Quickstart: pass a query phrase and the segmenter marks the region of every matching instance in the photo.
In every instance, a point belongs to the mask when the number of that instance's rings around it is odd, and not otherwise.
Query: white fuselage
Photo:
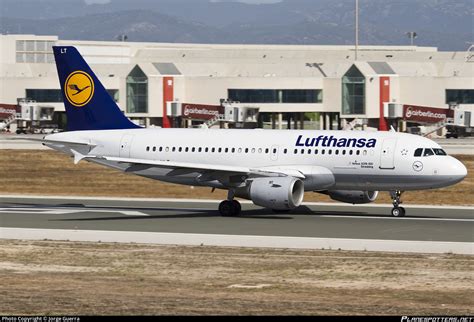
[[[79,131],[54,134],[46,136],[48,140],[89,142],[96,147],[82,147],[77,150],[86,155],[105,156],[162,161],[187,162],[212,165],[241,166],[263,169],[282,169],[298,171],[305,175],[305,191],[342,189],[349,190],[411,190],[435,188],[451,185],[462,180],[466,175],[466,169],[463,164],[454,158],[446,155],[414,156],[415,150],[420,148],[431,149],[441,149],[439,145],[429,139],[409,134],[390,132],[285,130],[271,130],[173,129],[131,129],[123,130]],[[169,182],[191,185],[202,185],[220,188],[227,188],[218,181],[199,181],[199,173],[186,171],[177,174],[176,169],[145,167],[132,169],[134,174]],[[128,164],[102,160],[91,160],[101,164],[123,170],[127,170]],[[328,170],[334,177],[333,181],[324,182],[324,173],[320,169]],[[48,145],[53,148],[71,154],[69,147],[57,145]]]

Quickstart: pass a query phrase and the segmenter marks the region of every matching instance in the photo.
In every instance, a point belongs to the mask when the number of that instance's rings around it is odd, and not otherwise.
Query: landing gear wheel
[[[222,216],[227,216],[225,217],[232,216],[238,216],[241,210],[241,206],[239,202],[235,200],[223,200],[219,205],[219,211]]]
[[[394,207],[391,212],[392,216],[397,217],[404,217],[405,215],[405,209],[402,207]]]
[[[404,217],[405,215],[405,209],[402,207],[400,207],[401,202],[402,203],[401,199],[402,191],[397,191],[390,191],[390,195],[392,199],[393,208],[391,212],[392,216],[397,217]]]
[[[239,215],[241,211],[241,206],[240,202],[236,200],[232,200],[232,202],[234,209],[236,212],[235,216],[236,215]]]

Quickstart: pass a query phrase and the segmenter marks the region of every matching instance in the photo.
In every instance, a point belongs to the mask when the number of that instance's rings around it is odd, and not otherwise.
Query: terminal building
[[[195,126],[203,122],[229,127],[303,128],[310,129],[336,129],[359,123],[364,127],[385,130],[392,125],[404,127],[411,122],[440,122],[454,106],[467,111],[474,111],[474,53],[469,50],[462,52],[442,52],[433,47],[403,46],[359,46],[357,52],[353,46],[263,45],[225,45],[62,40],[55,36],[17,35],[0,35],[0,112],[9,106],[16,105],[20,99],[32,100],[38,105],[54,110],[54,121],[62,128],[65,123],[65,113],[52,50],[53,45],[70,45],[76,47],[126,115],[138,124],[146,126],[169,127]]]

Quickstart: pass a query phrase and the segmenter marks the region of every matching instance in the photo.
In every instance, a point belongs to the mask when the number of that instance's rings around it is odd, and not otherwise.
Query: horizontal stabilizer
[[[11,138],[8,140],[24,140],[40,142],[46,144],[52,144],[71,145],[76,145],[94,147],[97,145],[88,142],[82,141],[71,141],[51,140],[39,138],[23,137],[21,138]]]

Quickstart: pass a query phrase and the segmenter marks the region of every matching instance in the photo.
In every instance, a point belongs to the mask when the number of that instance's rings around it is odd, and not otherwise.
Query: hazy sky
[[[256,4],[267,3],[275,3],[283,1],[281,0],[231,0],[229,1],[239,2]],[[102,4],[110,2],[110,0],[83,0],[88,4]],[[210,2],[215,2],[228,1],[230,0],[210,0]],[[189,0],[191,1],[193,0]]]

